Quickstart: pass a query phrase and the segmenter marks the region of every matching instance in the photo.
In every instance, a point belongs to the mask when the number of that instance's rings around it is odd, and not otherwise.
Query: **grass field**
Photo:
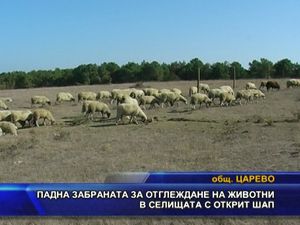
[[[146,114],[151,117],[156,116],[159,120],[148,124],[135,124],[115,126],[115,109],[110,120],[98,118],[93,122],[87,121],[81,117],[81,104],[66,103],[49,107],[57,121],[57,125],[35,128],[28,128],[20,129],[17,137],[9,135],[0,138],[0,182],[103,182],[107,174],[115,172],[146,171],[267,171],[298,171],[300,167],[299,155],[300,151],[300,89],[286,89],[284,80],[279,80],[282,90],[266,92],[266,99],[242,106],[222,107],[217,106],[192,110],[190,106],[182,104],[178,107],[146,110]],[[1,218],[0,224],[173,224],[299,224],[300,220],[296,217],[290,218],[270,218],[266,217],[250,218],[160,218],[80,218],[17,218]],[[8,106],[12,109],[30,109],[30,97],[34,95],[47,95],[54,103],[56,94],[60,91],[68,91],[75,96],[79,91],[86,90],[97,91],[118,88],[126,88],[134,84],[122,84],[118,85],[108,85],[43,88],[15,90],[0,90],[0,97],[13,97],[14,102]],[[197,82],[175,82],[150,82],[144,84],[157,88],[180,88],[187,97],[189,87]],[[231,81],[206,81],[212,87],[217,87],[223,85],[231,85]],[[247,81],[237,80],[237,89],[242,89]],[[256,79],[255,84],[259,86],[260,81]]]

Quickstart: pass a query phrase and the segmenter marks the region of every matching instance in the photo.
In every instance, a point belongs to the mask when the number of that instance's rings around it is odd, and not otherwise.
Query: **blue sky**
[[[247,68],[250,61],[263,57],[275,61],[284,58],[288,58],[295,62],[299,62],[300,54],[300,0],[251,0],[247,1],[239,0],[0,0],[0,72],[19,70],[29,71],[35,69],[71,68],[80,64],[93,63],[99,64],[105,61],[113,61],[123,65],[129,61],[139,62],[155,60],[161,62],[188,61],[196,56],[204,62],[213,63],[219,61],[239,61]]]

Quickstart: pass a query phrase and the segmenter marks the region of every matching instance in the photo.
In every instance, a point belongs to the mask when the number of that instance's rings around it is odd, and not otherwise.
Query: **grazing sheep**
[[[13,102],[13,99],[9,97],[0,97],[0,101],[1,100],[5,102],[9,102],[9,103]]]
[[[293,87],[291,88],[296,87],[300,87],[300,79],[291,79],[289,80],[288,80],[286,84],[287,84],[287,88]]]
[[[127,103],[139,105],[137,99],[131,97],[126,95],[123,95],[118,103],[118,104],[123,103]]]
[[[81,91],[83,92],[78,93],[78,102],[80,102],[84,100],[96,100],[97,94],[93,92],[85,91]]]
[[[82,108],[81,112],[85,115],[88,109],[88,105],[93,102],[97,103],[99,101],[85,100],[82,102]]]
[[[146,115],[138,105],[134,104],[122,103],[117,106],[117,110],[116,125],[123,119],[123,116],[130,116],[130,120],[129,123],[130,123],[134,120],[137,125],[138,123],[135,117],[139,117],[142,118],[143,122],[145,122],[147,121],[147,117]]]
[[[112,105],[116,100],[117,104],[118,104],[122,98],[122,97],[126,95],[129,96],[131,94],[132,90],[130,89],[113,89],[111,92],[112,97],[110,98],[112,98],[111,103]]]
[[[261,98],[265,98],[265,95],[262,91],[258,90],[250,89],[252,90],[249,90],[253,97],[253,98],[257,99]]]
[[[208,94],[208,97],[213,100],[212,101],[215,105],[214,99],[218,98],[219,100],[221,95],[224,91],[218,88],[214,88],[216,89],[211,89]]]
[[[33,112],[33,114],[31,124],[35,124],[38,128],[39,126],[38,120],[41,119],[43,119],[43,123],[45,127],[46,125],[46,120],[50,121],[51,125],[55,124],[55,120],[51,112],[48,110],[41,108],[37,109],[36,108]]]
[[[158,97],[160,103],[161,103],[163,109],[164,102],[165,103],[169,103],[172,107],[176,101],[178,103],[180,101],[185,103],[186,105],[187,103],[187,99],[181,95],[179,95],[173,92],[163,92],[165,93],[161,93]]]
[[[111,93],[108,91],[101,91],[97,94],[96,99],[98,100],[107,99],[111,99],[112,97]]]
[[[18,135],[17,133],[17,129],[18,129],[16,125],[10,122],[5,121],[1,121],[3,122],[0,122],[0,128],[2,129],[3,133],[9,133],[16,136]]]
[[[88,118],[93,119],[95,111],[96,112],[100,112],[104,118],[105,113],[108,118],[110,118],[111,112],[107,104],[106,104],[102,102],[93,102],[88,105],[87,113],[88,117]]]
[[[256,85],[254,83],[250,82],[246,83],[246,88],[245,86],[246,90],[251,89],[257,89]]]
[[[247,104],[248,103],[252,100],[252,96],[253,97],[251,90],[239,90],[238,92],[237,90],[236,97],[236,101],[241,105],[242,103],[242,99],[245,99]]]
[[[131,90],[130,97],[137,99],[138,99],[145,95],[144,91],[142,90],[137,89],[133,88]]]
[[[144,107],[145,110],[145,105],[150,105],[150,108],[154,108],[156,103],[158,106],[160,103],[158,98],[153,96],[142,96],[139,100],[139,102],[140,100],[139,105]]]
[[[15,124],[20,123],[22,127],[24,127],[27,121],[29,124],[32,119],[33,114],[32,111],[28,110],[13,110],[15,111],[11,111],[11,122]]]
[[[164,88],[164,89],[159,90],[159,93],[168,93],[172,91],[169,89]]]
[[[0,121],[10,121],[11,119],[11,111],[5,110],[1,110],[0,113]]]
[[[230,93],[226,92],[222,92],[220,96],[220,106],[224,106],[226,103],[226,106],[232,105],[233,101],[235,101],[235,96]]]
[[[230,93],[228,94],[234,95],[234,91],[233,91],[232,87],[228,86],[222,86],[219,88],[225,92]]]
[[[156,96],[159,92],[159,90],[154,88],[147,88],[143,89],[143,90],[146,96]]]
[[[71,93],[65,92],[59,92],[56,97],[56,103],[67,102],[75,102],[75,99]]]
[[[207,93],[211,90],[210,89],[209,85],[204,83],[200,83],[199,86],[199,90],[200,90],[205,93]]]
[[[271,87],[273,91],[274,88],[275,89],[280,90],[280,86],[278,82],[276,81],[268,81],[266,84],[267,90],[268,92]]]
[[[8,110],[9,109],[8,106],[3,102],[5,101],[0,100],[0,109]]]
[[[51,105],[51,101],[45,96],[34,96],[32,97],[31,98],[31,107],[36,104],[41,104],[42,106],[47,105],[45,104]]]
[[[193,86],[192,85],[189,89],[189,97],[193,96],[192,95],[197,93],[197,87]]]
[[[191,96],[190,104],[193,106],[193,110],[194,109],[196,108],[196,104],[199,104],[200,105],[199,108],[201,108],[201,105],[203,103],[205,103],[207,108],[208,107],[211,105],[212,101],[206,94],[198,93],[197,93]]]
[[[182,91],[181,90],[177,88],[173,88],[172,90],[171,88],[171,91],[179,95],[182,95]]]

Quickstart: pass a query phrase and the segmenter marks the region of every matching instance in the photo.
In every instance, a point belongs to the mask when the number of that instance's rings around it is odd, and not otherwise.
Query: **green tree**
[[[256,60],[253,60],[253,61],[249,63],[249,77],[254,78],[267,78],[272,76],[273,74],[273,63],[270,61],[264,58],[261,58],[260,61]]]
[[[291,77],[293,76],[293,72],[294,66],[292,62],[288,59],[287,58],[279,61],[274,64],[274,76],[277,77],[283,77],[281,78],[287,77]]]

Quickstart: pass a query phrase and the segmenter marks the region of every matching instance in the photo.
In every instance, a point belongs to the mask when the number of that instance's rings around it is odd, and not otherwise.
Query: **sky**
[[[25,71],[41,69],[72,68],[81,64],[109,62],[115,62],[121,65],[128,62],[155,61],[169,63],[175,61],[188,61],[196,57],[205,62],[212,63],[220,61],[237,61],[247,68],[250,61],[255,59],[266,58],[274,62],[287,57],[294,62],[299,62],[300,54],[300,0],[294,0],[141,0],[0,0],[0,72],[4,72],[20,70]]]

